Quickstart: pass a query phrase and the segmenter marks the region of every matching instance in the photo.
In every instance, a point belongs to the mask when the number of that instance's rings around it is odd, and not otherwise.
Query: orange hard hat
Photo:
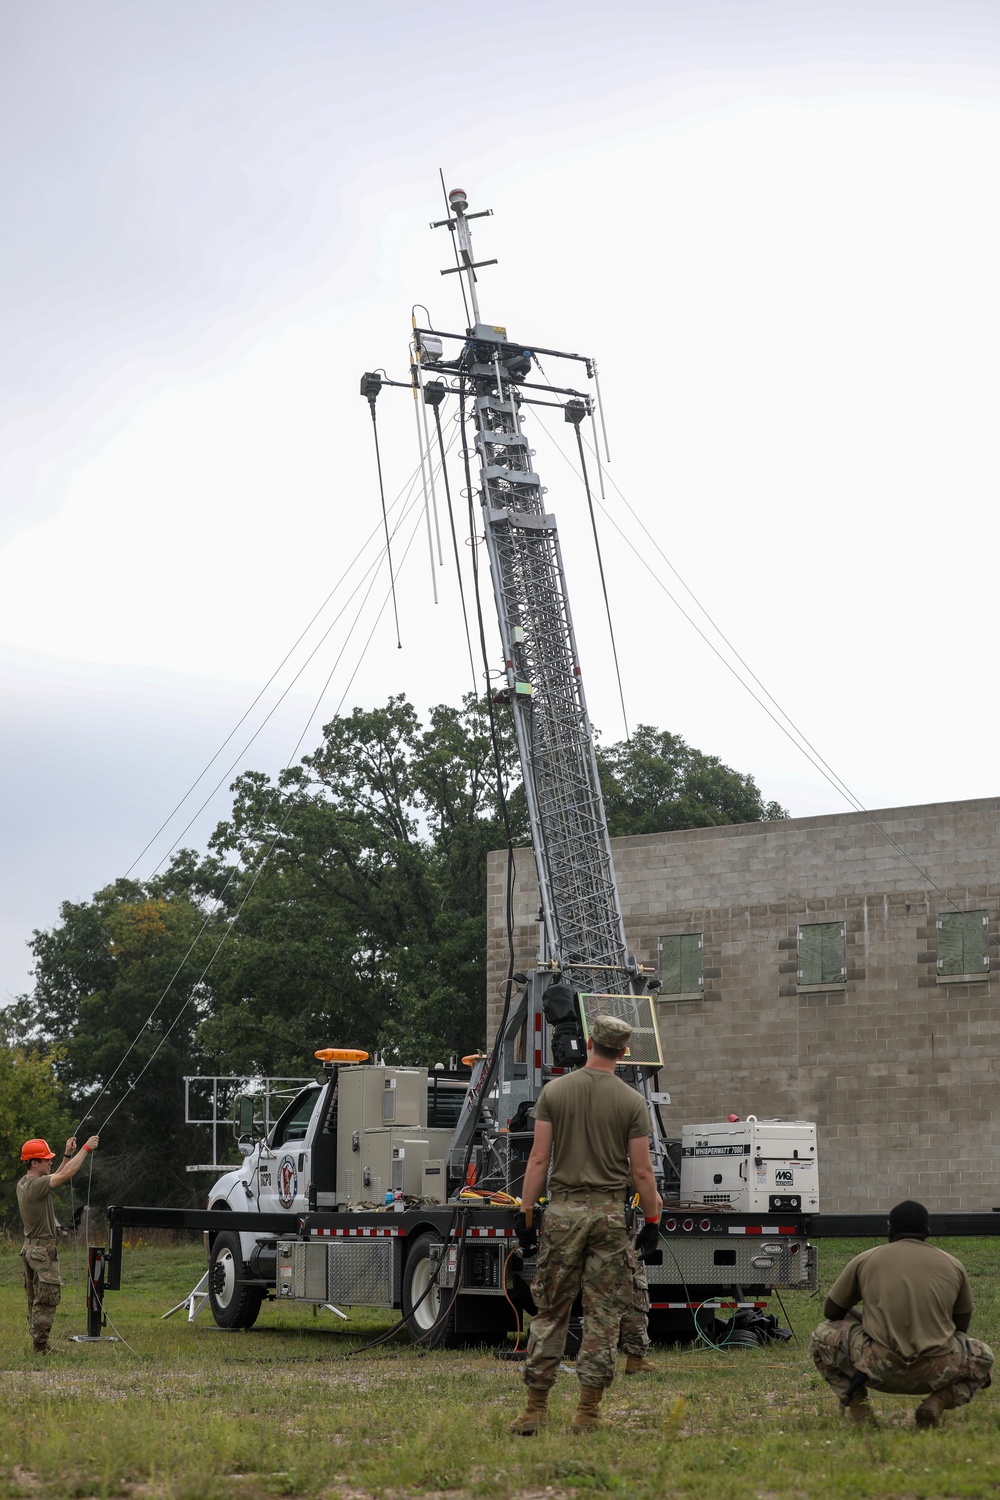
[[[21,1149],[21,1161],[44,1160],[52,1160],[55,1156],[44,1139],[40,1138],[34,1138],[25,1142]]]

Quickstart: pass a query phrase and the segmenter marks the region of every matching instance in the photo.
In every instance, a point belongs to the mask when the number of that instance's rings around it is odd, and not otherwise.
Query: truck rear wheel
[[[249,1285],[245,1280],[246,1270],[242,1254],[240,1235],[235,1232],[228,1231],[217,1234],[212,1248],[209,1273],[209,1299],[214,1320],[222,1328],[251,1328],[256,1321],[264,1296],[264,1287]]]
[[[449,1346],[456,1342],[455,1331],[454,1288],[432,1284],[435,1263],[431,1259],[431,1248],[445,1244],[440,1235],[432,1231],[420,1235],[409,1248],[403,1273],[402,1296],[402,1309],[408,1332],[414,1342],[426,1343],[432,1340],[436,1346]],[[443,1308],[449,1308],[443,1321],[439,1321]]]

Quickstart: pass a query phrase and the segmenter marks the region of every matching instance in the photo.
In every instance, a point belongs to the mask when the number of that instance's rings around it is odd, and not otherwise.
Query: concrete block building
[[[1000,1201],[1000,800],[988,799],[638,836],[612,841],[630,950],[664,979],[656,1009],[666,1062],[659,1084],[673,1096],[666,1128],[679,1138],[683,1124],[724,1118],[728,1113],[812,1120],[818,1125],[821,1207],[828,1211],[876,1211],[911,1195],[935,1210],[989,1210]],[[489,1026],[494,1035],[507,965],[505,890],[507,854],[497,852],[489,867]],[[514,906],[516,968],[530,967],[538,953],[538,893],[531,850],[517,850]]]

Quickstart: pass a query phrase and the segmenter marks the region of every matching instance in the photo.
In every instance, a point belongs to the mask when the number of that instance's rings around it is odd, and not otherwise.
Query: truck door
[[[267,1142],[261,1145],[258,1166],[258,1205],[261,1212],[308,1212],[308,1193],[311,1180],[312,1127],[326,1089],[318,1085],[310,1085],[295,1098],[277,1121]]]

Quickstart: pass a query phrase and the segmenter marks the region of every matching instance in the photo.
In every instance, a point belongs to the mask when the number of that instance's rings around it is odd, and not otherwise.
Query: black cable
[[[625,730],[626,742],[631,743],[615,636],[600,544],[598,534],[593,499],[589,483],[579,422],[575,422],[574,425],[587,501],[592,525],[592,529],[599,569],[617,680]]]
[[[434,414],[441,458],[441,469],[444,482],[457,576],[473,686],[473,692],[477,692],[477,683],[460,562],[452,500],[444,446],[439,404],[434,404]]]
[[[392,598],[397,639],[397,648],[402,649],[401,644],[393,567],[392,563],[390,537],[388,526],[386,505],[378,436],[375,399],[373,395],[369,400],[373,429],[381,503]]]
[[[504,776],[500,746],[500,738],[495,716],[492,695],[489,691],[489,660],[479,583],[478,549],[475,541],[476,535],[473,505],[473,489],[466,426],[465,399],[466,377],[463,370],[460,382],[459,401],[462,447],[470,527],[470,535],[473,539],[472,558],[478,628],[484,668],[484,679],[487,685],[485,697],[491,728],[491,739],[497,776],[497,786],[505,835],[510,848],[512,836],[506,799],[503,793]],[[509,975],[513,976],[513,956]]]
[[[487,687],[486,698],[496,776],[497,797],[507,844],[507,903],[508,974],[505,986],[505,1000],[492,1051],[480,1080],[475,1109],[469,1132],[469,1140],[460,1172],[460,1183],[464,1188],[475,1146],[476,1131],[499,1064],[502,1041],[509,1017],[515,965],[513,914],[513,896],[515,873],[513,838],[505,790],[505,780],[499,731],[489,690],[488,654],[479,584],[478,555],[473,505],[473,489],[465,417],[465,372],[460,381],[459,400],[463,458],[465,470],[478,626]],[[445,1335],[448,1321],[460,1291],[463,1253],[468,1226],[468,1209],[459,1199],[444,1242],[445,1249],[456,1234],[456,1226],[462,1222],[457,1237],[457,1267],[455,1284],[450,1298],[441,1307],[433,1324],[425,1333],[415,1337],[410,1327],[411,1340],[432,1349]],[[376,1348],[386,1342],[409,1321],[405,1314],[380,1335],[350,1351],[347,1357]],[[437,1283],[444,1261],[444,1252],[422,1296],[410,1311],[410,1316]],[[439,442],[442,435],[438,420]]]
[[[509,1017],[514,978],[513,903],[514,871],[514,847],[508,806],[504,786],[504,771],[498,730],[491,695],[487,689],[486,697],[497,781],[497,796],[507,843],[507,926],[509,962],[504,1005],[491,1054],[481,1077],[465,1155],[460,1174],[461,1185],[465,1185],[475,1145],[476,1130],[499,1064],[502,1042]],[[465,375],[463,371],[459,394],[460,418],[471,536],[473,543],[473,568],[480,640],[487,686],[489,681],[488,656],[480,592],[473,505],[473,492],[465,416]],[[469,1218],[466,1211],[458,1238],[456,1279],[452,1294],[427,1333],[416,1341],[432,1347],[444,1337],[447,1323],[460,1291],[463,1253]],[[446,1246],[454,1234],[457,1217],[462,1205],[460,1200],[446,1240]],[[383,1342],[405,1322],[404,1318],[375,1342]]]
[[[772,1289],[779,1303],[782,1313],[786,1320],[793,1339],[797,1344],[800,1342],[797,1335],[792,1322],[788,1314],[782,1299],[779,1287],[773,1287]]]
[[[380,1334],[348,1351],[345,1358],[374,1349],[389,1341],[402,1327],[407,1327],[413,1314],[436,1287],[444,1265],[445,1252],[454,1232],[459,1215],[464,1205],[457,1202],[449,1228],[442,1245],[442,1254],[430,1276],[426,1287],[410,1310],[409,1314],[404,1314]],[[408,1327],[412,1342],[434,1347],[430,1342],[439,1326],[442,1331],[439,1337],[443,1336],[444,1324],[454,1300],[455,1295],[444,1310],[440,1311],[429,1329],[417,1337]],[[463,1226],[459,1241],[459,1263],[461,1258],[461,1249],[464,1244],[466,1226]],[[456,1282],[460,1281],[460,1275],[456,1274]]]

